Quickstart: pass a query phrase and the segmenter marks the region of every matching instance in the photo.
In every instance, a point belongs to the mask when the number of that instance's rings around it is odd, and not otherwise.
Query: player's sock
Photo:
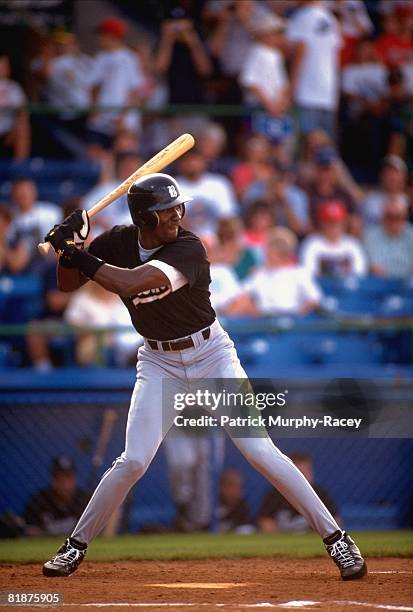
[[[71,537],[69,537],[69,541],[72,546],[77,549],[82,551],[87,549],[87,544],[81,542],[75,538]]]

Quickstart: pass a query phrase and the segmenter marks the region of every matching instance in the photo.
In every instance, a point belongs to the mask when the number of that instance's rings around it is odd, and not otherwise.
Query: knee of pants
[[[128,475],[135,480],[136,480],[142,477],[146,471],[150,463],[150,459],[147,460],[144,458],[129,456],[122,454],[121,457],[121,464],[123,469],[127,471]]]

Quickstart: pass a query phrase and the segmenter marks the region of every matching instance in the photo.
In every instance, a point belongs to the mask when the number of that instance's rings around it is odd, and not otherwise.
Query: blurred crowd
[[[28,349],[32,363],[40,368],[51,367],[47,334],[40,328],[51,321],[66,321],[75,326],[85,322],[103,328],[127,323],[116,297],[90,283],[73,296],[57,292],[54,279],[54,257],[44,260],[37,255],[36,245],[53,225],[76,208],[87,208],[129,176],[143,161],[183,131],[193,132],[198,144],[172,168],[183,190],[195,199],[187,207],[183,225],[203,238],[211,263],[212,301],[218,314],[244,316],[283,315],[302,316],[322,308],[323,295],[316,278],[325,276],[343,278],[371,275],[387,279],[413,277],[413,1],[380,0],[373,15],[362,0],[266,0],[208,0],[202,4],[184,0],[170,6],[156,33],[149,31],[135,39],[126,20],[113,17],[102,20],[96,30],[96,54],[84,54],[75,32],[55,31],[39,38],[36,50],[27,61],[26,81],[13,81],[9,56],[0,53],[0,155],[13,165],[38,155],[99,165],[99,178],[92,190],[60,203],[39,201],[36,183],[28,173],[13,177],[8,200],[0,203],[0,273],[13,275],[40,274],[44,283],[44,306],[29,335]],[[93,236],[117,224],[130,223],[125,196],[93,220]],[[117,363],[127,363],[136,351],[136,335],[126,334],[103,339],[115,349]],[[96,352],[96,338],[82,333],[76,346],[78,363],[92,363]],[[205,111],[204,104],[227,105],[238,111],[213,119]],[[29,102],[47,103],[55,112],[28,114],[25,105]],[[167,105],[193,105],[190,111],[169,116],[162,110]]]

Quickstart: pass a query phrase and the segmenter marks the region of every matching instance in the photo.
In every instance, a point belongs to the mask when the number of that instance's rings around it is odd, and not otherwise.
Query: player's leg
[[[338,566],[344,581],[363,577],[367,572],[366,565],[359,550],[353,541],[346,533],[342,531],[332,515],[304,476],[291,460],[276,447],[269,437],[245,438],[239,438],[232,437],[233,442],[253,467],[263,475],[307,521],[314,530],[318,532],[323,539],[327,551]]]
[[[264,476],[307,521],[310,526],[324,539],[341,528],[314,490],[311,485],[301,472],[294,464],[291,459],[279,450],[268,436],[262,437],[240,438],[232,437],[230,428],[227,431],[233,442],[252,466]]]
[[[340,567],[341,574],[344,579],[349,579],[361,577],[366,573],[366,567],[359,550],[352,541],[340,528],[334,518],[304,476],[291,460],[275,446],[269,436],[258,432],[257,437],[243,438],[236,438],[231,436],[231,428],[227,428],[228,433],[237,447],[246,458],[287,500],[307,521],[310,525],[323,539],[329,553]],[[203,374],[205,378],[220,378],[245,379],[247,376],[240,363],[232,342],[225,334],[217,338],[215,349],[212,353],[209,369],[205,364]],[[352,560],[348,557],[351,548]]]
[[[142,357],[138,364],[138,375],[131,399],[126,430],[126,442],[124,451],[104,474],[70,537],[52,560],[46,563],[43,568],[43,574],[50,576],[65,576],[76,570],[84,555],[87,545],[102,531],[112,514],[124,500],[131,487],[142,477],[156,453],[173,420],[173,406],[169,413],[162,407],[162,376],[165,374],[157,363]]]
[[[103,475],[85,510],[72,533],[72,537],[81,542],[88,544],[102,531],[112,514],[124,500],[131,487],[143,476],[156,453],[162,440],[163,430],[161,403],[161,381],[156,378],[145,380],[140,375],[136,382],[132,396],[126,430],[126,442],[125,449],[108,470]]]

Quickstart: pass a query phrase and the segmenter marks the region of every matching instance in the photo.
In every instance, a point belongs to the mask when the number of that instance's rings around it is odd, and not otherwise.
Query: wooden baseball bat
[[[195,142],[194,137],[188,133],[182,135],[164,148],[139,168],[113,190],[101,199],[88,210],[89,219],[94,216],[128,191],[129,187],[134,181],[143,176],[152,173],[160,171],[173,162],[194,146]],[[52,244],[48,242],[38,244],[38,251],[43,255],[47,254]]]

